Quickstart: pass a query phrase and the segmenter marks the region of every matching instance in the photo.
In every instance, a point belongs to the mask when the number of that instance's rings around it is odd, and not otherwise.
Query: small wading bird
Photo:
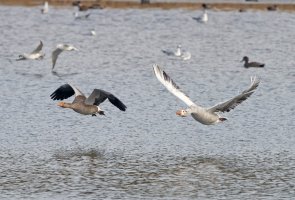
[[[72,45],[68,44],[59,44],[55,47],[57,48],[52,52],[52,70],[54,69],[57,59],[60,53],[64,51],[80,51]]]
[[[242,63],[244,61],[245,62],[244,65],[245,68],[253,67],[260,68],[265,66],[265,64],[257,62],[249,62],[249,58],[246,56],[245,55],[241,61]]]
[[[18,59],[16,59],[17,61],[31,59],[29,60],[34,60],[43,59],[45,55],[42,51],[43,44],[41,40],[40,43],[34,51],[30,53],[23,53],[21,56],[20,54]]]
[[[253,94],[255,90],[259,85],[259,81],[255,78],[251,78],[251,84],[249,88],[238,95],[225,102],[216,104],[216,105],[210,108],[205,108],[195,104],[187,95],[183,93],[173,80],[157,65],[153,65],[154,72],[158,80],[173,94],[180,99],[186,103],[189,108],[180,110],[176,112],[177,115],[183,117],[190,115],[197,121],[203,124],[207,125],[211,125],[225,121],[227,119],[217,114],[217,112],[228,112],[233,109]]]
[[[79,89],[69,84],[64,84],[57,89],[50,95],[51,99],[56,100],[63,100],[72,96],[73,95],[75,95],[75,98],[72,103],[60,102],[57,105],[63,108],[68,108],[72,109],[76,112],[85,115],[89,115],[96,116],[96,114],[103,115],[104,115],[104,111],[98,106],[107,99],[115,106],[121,110],[121,111],[125,111],[127,107],[116,97],[112,94],[103,90],[99,89],[94,89],[90,96],[87,99],[86,97]]]

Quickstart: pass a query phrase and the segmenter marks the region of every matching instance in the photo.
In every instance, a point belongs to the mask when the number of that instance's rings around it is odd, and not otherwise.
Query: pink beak
[[[182,116],[181,115],[181,111],[179,109],[176,113],[176,115]]]

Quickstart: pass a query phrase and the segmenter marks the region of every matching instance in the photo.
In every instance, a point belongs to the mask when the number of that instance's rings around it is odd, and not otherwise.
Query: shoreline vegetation
[[[112,0],[113,1],[105,0],[88,0],[84,1],[81,1],[81,4],[90,8],[103,8],[126,9],[130,8],[135,9],[189,9],[194,10],[203,9],[205,5],[205,7],[209,9],[225,11],[236,10],[240,11],[253,10],[266,10],[272,11],[276,10],[285,11],[295,11],[295,3],[262,3],[251,1],[245,1],[245,3],[241,3],[239,2],[235,3],[233,2],[229,3],[225,2],[212,2],[208,3],[204,1],[195,3],[191,2],[148,2],[143,0],[142,1],[121,1],[123,0],[118,1]],[[46,1],[36,0],[0,0],[0,5],[17,6],[41,6]],[[50,6],[72,6],[74,2],[78,2],[73,0],[48,0]]]

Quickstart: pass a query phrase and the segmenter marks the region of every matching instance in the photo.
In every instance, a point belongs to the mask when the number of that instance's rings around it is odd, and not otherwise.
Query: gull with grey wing
[[[59,44],[55,47],[57,48],[52,52],[52,70],[54,69],[57,59],[60,53],[64,51],[80,51],[77,48],[72,45],[68,44]]]
[[[40,41],[40,43],[36,48],[35,50],[30,53],[23,53],[21,56],[20,54],[18,59],[16,59],[17,61],[24,60],[34,60],[43,59],[45,55],[42,51],[43,45],[42,41]]]

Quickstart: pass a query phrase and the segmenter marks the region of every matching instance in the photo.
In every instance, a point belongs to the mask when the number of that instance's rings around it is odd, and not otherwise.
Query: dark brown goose
[[[90,96],[87,99],[86,97],[79,89],[69,84],[64,84],[57,89],[50,95],[51,99],[56,100],[63,100],[75,95],[75,98],[72,103],[60,102],[58,104],[59,107],[73,109],[74,111],[84,115],[89,115],[96,116],[96,114],[104,115],[104,111],[98,106],[107,99],[115,106],[121,110],[121,111],[125,111],[127,107],[116,97],[112,94],[103,90],[99,89],[94,89]]]

